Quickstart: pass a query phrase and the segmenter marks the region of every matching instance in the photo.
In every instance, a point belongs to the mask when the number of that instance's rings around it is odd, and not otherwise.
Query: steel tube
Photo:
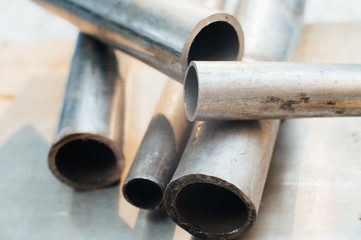
[[[122,148],[123,140],[124,104],[124,84],[118,73],[118,64],[113,50],[92,37],[84,34],[79,35],[71,66],[56,138],[50,149],[48,161],[51,170],[55,176],[63,182],[77,189],[95,189],[105,187],[118,182],[124,164],[124,160]]]
[[[257,216],[273,150],[279,127],[280,120],[262,120],[260,121],[219,121],[197,122],[194,127],[182,158],[174,175],[165,192],[164,204],[168,213],[177,224],[195,236],[213,239],[228,239],[236,237],[252,227]],[[245,32],[253,32],[252,36],[245,35],[246,44],[254,38],[257,42],[260,48],[252,48],[245,45],[245,57],[249,60],[278,59],[281,53],[283,60],[288,60],[288,53],[292,51],[302,26],[302,11],[305,2],[301,0],[292,1],[301,8],[296,10],[285,5],[291,1],[275,0],[250,0],[245,2],[249,7],[243,8],[241,16],[252,16],[242,20],[246,27]],[[266,33],[275,31],[272,39]],[[285,42],[281,47],[276,42]],[[263,24],[255,24],[261,20]]]
[[[192,62],[189,68],[184,87],[186,116],[190,120],[227,120],[274,119],[318,117],[361,116],[361,65],[355,64],[321,64],[266,62],[249,63],[241,62]]]
[[[161,205],[165,188],[174,174],[180,158],[182,154],[191,129],[191,124],[187,119],[184,112],[183,103],[182,84],[169,79],[160,98],[152,119],[144,136],[123,186],[123,193],[128,202],[137,207],[148,209],[156,209]]]
[[[183,82],[185,72],[187,67],[192,60],[234,60],[241,59],[243,52],[243,35],[241,27],[236,18],[228,14],[193,3],[185,0],[180,3],[175,1],[159,0],[146,1],[142,0],[123,0],[119,1],[97,0],[33,0],[40,5],[66,19],[78,27],[81,31],[90,34],[111,45],[148,64],[178,81]]]
[[[253,1],[247,0],[239,0],[237,7],[233,15],[237,16],[243,28],[246,37],[245,42],[246,47],[243,60],[252,61],[284,61],[290,59],[297,44],[300,33],[300,27],[303,23],[303,15],[305,4],[305,0],[268,0],[264,1],[258,0]],[[258,12],[263,14],[254,14],[254,9],[257,9]]]
[[[165,204],[167,211],[174,221],[195,236],[213,239],[226,239],[235,237],[252,227],[258,211],[273,149],[279,125],[278,121],[235,121],[231,122],[223,121],[196,122],[182,158],[174,175],[165,192]]]

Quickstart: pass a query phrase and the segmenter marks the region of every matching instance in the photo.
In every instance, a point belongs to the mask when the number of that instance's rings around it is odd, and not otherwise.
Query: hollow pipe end
[[[165,190],[164,199],[164,206],[169,216],[181,227],[194,236],[209,239],[229,239],[237,237],[252,227],[256,219],[257,213],[255,206],[245,193],[232,184],[222,179],[212,176],[200,174],[191,174],[172,180]]]
[[[48,158],[49,167],[52,173],[62,182],[76,189],[83,190],[92,190],[107,187],[119,183],[120,175],[124,167],[124,158],[121,144],[102,136],[88,133],[74,133],[61,138],[52,145],[49,151]]]
[[[187,69],[185,76],[184,85],[184,104],[185,114],[188,120],[191,121],[195,121],[196,119],[197,114],[198,110],[199,92],[199,88],[198,73],[196,65],[193,61],[191,63]]]
[[[144,209],[151,210],[158,209],[161,205],[163,201],[163,194],[164,188],[155,181],[145,178],[133,178],[131,179],[126,179],[122,188],[123,194],[126,200],[134,206]]]
[[[184,73],[191,61],[234,61],[242,59],[244,50],[244,37],[242,28],[237,18],[229,14],[220,12],[211,15],[203,19],[196,24],[190,32],[183,47],[180,61],[183,74]]]

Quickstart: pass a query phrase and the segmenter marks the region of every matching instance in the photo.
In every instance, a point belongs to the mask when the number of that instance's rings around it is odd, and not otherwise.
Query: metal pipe
[[[268,0],[264,1],[258,0],[253,1],[247,0],[239,0],[236,11],[234,13],[238,18],[242,26],[246,37],[245,42],[246,49],[245,49],[243,61],[284,61],[289,60],[292,56],[300,35],[300,28],[303,24],[303,16],[305,5],[305,0]],[[257,9],[258,12],[263,14],[254,14],[253,9]]]
[[[177,224],[195,236],[206,238],[229,239],[240,235],[253,226],[258,212],[273,150],[279,127],[280,120],[263,120],[261,121],[233,121],[229,122],[219,121],[197,122],[194,127],[182,158],[174,175],[165,192],[164,203],[167,212]],[[277,59],[282,51],[282,60],[287,60],[297,39],[293,35],[298,35],[302,25],[294,22],[301,23],[304,0],[294,0],[300,8],[296,12],[293,8],[286,9],[286,1],[280,0],[250,0],[246,2],[252,7],[243,8],[242,15],[253,16],[248,18],[243,18],[243,23],[248,27],[245,31],[253,32],[253,36],[245,35],[247,43],[253,38],[257,41],[259,48],[252,48],[245,45],[245,58],[256,60],[262,60],[262,55],[267,59]],[[275,31],[273,38],[269,38],[268,31]],[[268,42],[284,42],[285,45],[272,44]],[[256,24],[251,22],[259,22],[262,18],[262,24]],[[256,29],[249,29],[250,25]],[[267,49],[264,45],[272,47]]]
[[[156,209],[161,205],[165,188],[174,174],[180,158],[182,154],[191,129],[191,124],[185,116],[183,102],[182,85],[172,80],[168,80],[155,112],[142,141],[127,177],[123,186],[123,193],[128,202],[139,208],[150,209]]]
[[[51,170],[55,176],[63,182],[77,189],[95,189],[105,187],[117,183],[124,164],[123,148],[124,96],[124,84],[118,73],[118,64],[113,50],[92,37],[85,34],[79,34],[71,66],[56,138],[50,149],[48,161]]]
[[[184,92],[186,115],[189,120],[227,120],[274,119],[318,117],[361,116],[361,64],[333,64],[262,62],[253,63],[237,62],[192,62],[186,76]]]
[[[180,3],[176,1],[158,0],[147,1],[143,0],[123,0],[119,1],[97,0],[32,0],[42,6],[66,19],[78,27],[82,31],[92,35],[142,61],[180,82],[183,82],[185,72],[191,60],[236,60],[241,59],[243,52],[243,33],[239,23],[235,17],[217,10],[204,7],[198,4],[185,0]]]
[[[178,225],[197,237],[223,239],[234,238],[253,226],[258,211],[274,145],[269,143],[275,142],[279,125],[278,121],[209,121],[196,123],[181,160],[175,173],[165,192],[165,206],[168,213]]]

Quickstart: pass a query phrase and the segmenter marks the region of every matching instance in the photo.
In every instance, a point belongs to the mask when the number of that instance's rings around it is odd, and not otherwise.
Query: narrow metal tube
[[[55,176],[63,182],[77,189],[95,189],[105,187],[118,182],[124,164],[123,149],[124,91],[123,82],[118,73],[118,64],[113,50],[92,37],[85,34],[79,34],[78,39],[71,66],[56,138],[50,149],[48,161],[51,170]]]
[[[42,6],[66,19],[78,27],[82,31],[92,35],[142,61],[182,83],[187,66],[193,60],[240,60],[243,53],[243,35],[241,27],[236,18],[228,14],[193,3],[185,0],[180,2],[163,0],[146,1],[142,0],[123,0],[119,1],[97,0],[32,0]]]
[[[184,112],[183,102],[182,85],[172,80],[168,80],[148,128],[142,141],[130,170],[124,183],[123,188],[123,193],[128,202],[138,207],[146,209],[156,209],[161,205],[163,197],[164,190],[172,177],[175,171],[189,135],[191,128],[191,124],[187,119]]]
[[[257,216],[267,175],[272,154],[279,127],[280,120],[264,120],[260,121],[219,121],[197,122],[194,127],[182,158],[174,175],[165,192],[164,204],[168,213],[177,224],[195,236],[212,239],[228,239],[236,237],[252,227]],[[241,2],[249,6],[242,9],[241,16],[250,16],[242,19],[241,23],[246,26],[245,33],[252,32],[252,36],[245,34],[245,43],[256,40],[259,48],[245,46],[245,57],[249,60],[288,60],[296,41],[302,26],[302,15],[304,4],[304,0],[294,0],[294,6],[301,7],[297,10],[286,5],[291,1],[275,0],[249,0]],[[268,32],[275,32],[270,39]],[[284,45],[278,45],[278,43],[283,41]],[[261,20],[262,24],[257,24]]]
[[[318,117],[361,116],[361,65],[355,64],[333,64],[262,62],[253,63],[237,62],[192,62],[189,68],[186,77],[184,90],[186,115],[189,120],[227,120],[274,119]]]

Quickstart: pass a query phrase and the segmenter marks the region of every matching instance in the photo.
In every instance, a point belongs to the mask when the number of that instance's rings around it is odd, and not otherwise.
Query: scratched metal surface
[[[56,128],[73,47],[73,41],[59,40],[50,40],[36,43],[2,43],[0,47],[0,239],[158,239],[191,239],[190,235],[180,229],[161,211],[153,212],[143,211],[129,205],[119,191],[119,186],[96,191],[87,192],[75,191],[61,183],[52,176],[47,166],[47,153]],[[361,118],[338,118],[336,119],[317,119],[287,120],[282,123],[257,221],[254,228],[239,239],[361,239]],[[126,169],[122,176],[122,182],[125,177],[164,85],[166,77],[146,66],[119,54],[122,73],[126,80],[127,101],[125,150],[126,160]],[[361,63],[361,23],[326,23],[306,26],[295,60],[313,62],[344,62]]]

